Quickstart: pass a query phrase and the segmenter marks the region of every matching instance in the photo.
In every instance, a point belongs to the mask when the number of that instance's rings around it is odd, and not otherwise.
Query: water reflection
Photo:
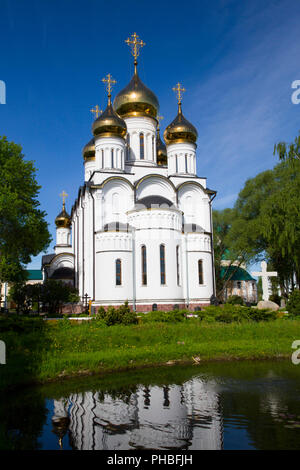
[[[70,395],[68,399],[62,398],[54,401],[54,413],[52,418],[53,428],[61,447],[64,435],[68,434],[69,442],[73,449],[84,450],[164,449],[222,449],[222,421],[218,394],[213,383],[203,381],[199,379],[193,379],[181,385],[155,386],[138,386],[135,391],[123,396],[114,396],[110,393],[92,392],[87,392]]]
[[[300,368],[287,361],[253,362],[209,364],[193,367],[178,366],[112,374],[104,378],[89,377],[51,384],[42,387],[11,392],[0,398],[0,449],[105,449],[109,450],[126,449],[263,449],[300,449]]]

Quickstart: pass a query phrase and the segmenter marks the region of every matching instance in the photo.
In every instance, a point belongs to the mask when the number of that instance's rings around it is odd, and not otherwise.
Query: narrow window
[[[104,151],[102,148],[101,152],[102,158],[102,168],[104,168]]]
[[[185,173],[188,173],[188,165],[187,154],[185,154]]]
[[[198,260],[198,270],[199,284],[202,285],[203,283],[203,262],[202,260]]]
[[[130,160],[130,134],[127,134],[127,146],[126,159],[129,160]]]
[[[152,159],[154,162],[155,157],[154,159],[154,136],[152,136]]]
[[[140,133],[140,159],[144,160],[144,134],[142,133]]]
[[[141,248],[142,266],[142,285],[147,285],[147,260],[146,247],[144,244]]]
[[[241,281],[237,281],[237,288],[240,289],[241,289]]]
[[[176,173],[178,173],[178,159],[177,155],[175,155],[176,169]]]
[[[163,245],[160,245],[160,268],[161,280],[161,284],[164,285],[166,284],[166,280],[165,265],[165,245],[161,244]]]
[[[176,258],[177,274],[177,284],[179,287],[180,283],[180,263],[179,259],[180,249],[178,244],[176,247]]]
[[[114,168],[114,149],[111,149],[111,168]]]
[[[122,260],[118,259],[116,261],[116,285],[118,285],[118,286],[122,284],[122,278],[121,265],[121,261]]]

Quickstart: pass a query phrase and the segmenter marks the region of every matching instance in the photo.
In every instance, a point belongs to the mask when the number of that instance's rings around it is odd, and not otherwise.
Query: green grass
[[[0,334],[0,339],[5,341],[7,346],[7,364],[0,366],[0,389],[22,384],[42,382],[52,379],[80,374],[101,373],[167,363],[169,361],[192,361],[195,356],[200,357],[201,361],[212,360],[253,359],[288,357],[292,354],[291,344],[296,339],[300,339],[300,320],[277,320],[268,322],[222,323],[204,323],[194,318],[179,323],[148,323],[131,326],[120,326],[104,327],[95,321],[75,325],[63,320],[55,324],[45,324],[44,328],[34,331],[17,332],[7,331]]]

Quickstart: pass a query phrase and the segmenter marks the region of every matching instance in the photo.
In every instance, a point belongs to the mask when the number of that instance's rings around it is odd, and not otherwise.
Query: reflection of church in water
[[[140,386],[133,392],[124,395],[98,392],[87,392],[70,395],[68,399],[63,398],[54,401],[53,431],[58,437],[61,448],[65,439],[69,439],[69,444],[73,449],[84,450],[114,450],[139,449],[187,449],[191,450],[204,449],[221,449],[223,445],[223,430],[219,399],[213,383],[203,382],[199,379],[193,379],[181,385],[171,385],[162,387],[154,386]]]

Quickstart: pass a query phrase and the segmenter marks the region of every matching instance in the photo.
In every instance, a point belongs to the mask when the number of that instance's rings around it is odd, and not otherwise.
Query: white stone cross
[[[267,272],[267,265],[266,261],[262,261],[261,264],[261,272],[252,272],[251,275],[256,276],[261,276],[262,278],[263,299],[263,300],[268,302],[269,298],[269,277],[273,277],[278,275],[278,273],[276,272]]]

